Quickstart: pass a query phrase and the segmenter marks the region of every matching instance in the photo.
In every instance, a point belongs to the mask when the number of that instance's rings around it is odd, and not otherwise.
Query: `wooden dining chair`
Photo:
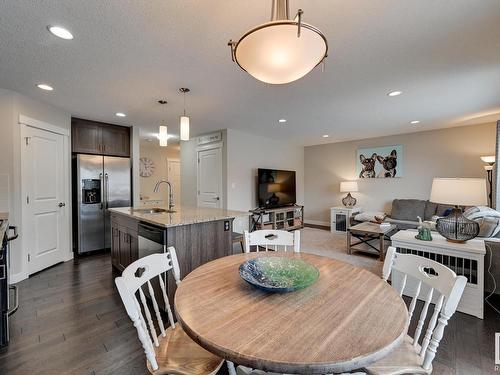
[[[180,271],[174,247],[169,247],[166,253],[148,255],[132,263],[123,271],[122,276],[115,279],[115,283],[128,314],[137,330],[138,336],[146,354],[148,370],[153,374],[205,375],[216,374],[223,364],[223,359],[205,350],[191,339],[184,331],[180,325],[174,323],[174,317],[171,309],[163,276],[166,276],[167,272],[172,272],[176,283],[180,284]],[[152,283],[156,278],[159,285],[159,293],[165,306],[168,319],[168,326],[164,324]],[[148,295],[153,308],[159,330],[158,334],[145,296]],[[235,374],[234,366],[228,362],[229,371],[231,375]]]
[[[260,248],[264,248],[265,251],[272,250],[276,251],[281,250],[287,251],[289,247],[296,253],[300,252],[300,231],[297,230],[292,232],[281,230],[259,230],[251,232],[245,230],[243,235],[244,237],[244,251],[249,254],[251,246],[256,246],[256,252],[260,251]]]
[[[413,337],[407,335],[402,344],[386,357],[365,368],[368,374],[377,375],[420,374],[431,374],[433,361],[448,321],[455,312],[467,282],[465,276],[458,276],[449,268],[435,261],[417,255],[396,253],[396,248],[389,246],[383,268],[383,279],[387,281],[390,275],[392,285],[402,297],[404,291],[412,298],[408,310],[409,322],[412,318],[418,298],[422,299],[424,304],[418,319]],[[425,331],[424,326],[429,308],[431,304],[435,305]]]

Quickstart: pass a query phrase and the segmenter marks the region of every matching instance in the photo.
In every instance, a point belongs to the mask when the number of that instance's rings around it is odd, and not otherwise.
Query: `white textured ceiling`
[[[437,128],[495,119],[500,111],[500,0],[290,0],[292,14],[300,7],[304,10],[304,21],[320,28],[329,40],[330,52],[325,73],[318,68],[301,80],[282,86],[269,86],[253,79],[231,62],[227,40],[241,36],[249,28],[268,20],[271,0],[106,0],[0,0],[0,86],[55,105],[77,116],[117,123],[139,125],[147,132],[155,132],[163,112],[157,99],[165,98],[169,101],[167,118],[172,132],[179,133],[178,116],[182,111],[182,97],[178,92],[179,86],[192,88],[186,102],[194,135],[222,128],[234,128],[257,134],[294,140],[301,144],[312,144]],[[58,39],[46,31],[46,25],[66,26],[76,37],[71,42]],[[48,82],[56,88],[53,92],[44,92],[34,87],[37,82]],[[395,98],[386,97],[386,93],[397,88],[405,93]],[[123,121],[113,115],[119,110],[129,115]],[[284,128],[277,124],[279,117],[289,121]],[[408,125],[415,118],[422,122],[416,126]],[[321,139],[321,134],[331,134],[329,139]]]

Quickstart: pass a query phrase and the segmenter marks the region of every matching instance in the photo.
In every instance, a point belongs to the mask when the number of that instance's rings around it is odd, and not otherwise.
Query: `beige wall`
[[[168,190],[163,186],[157,194],[153,192],[156,182],[160,180],[168,180],[167,159],[180,160],[180,150],[178,146],[174,145],[166,147],[160,147],[157,142],[149,142],[143,141],[140,145],[140,157],[148,157],[154,162],[155,168],[154,174],[149,177],[140,177],[140,193],[143,199],[156,200],[161,199],[168,203]],[[174,192],[176,199],[181,197],[181,192],[175,191]]]
[[[433,177],[486,177],[483,164],[479,157],[483,155],[494,155],[495,151],[496,127],[494,123],[485,124],[367,139],[362,140],[305,147],[304,155],[305,175],[305,214],[307,222],[328,225],[330,219],[329,207],[341,205],[341,198],[346,194],[338,192],[340,182],[346,180],[358,180],[359,191],[352,195],[358,199],[358,205],[367,210],[379,210],[390,212],[391,203],[394,198],[411,198],[428,199]],[[356,150],[361,147],[389,146],[403,144],[404,160],[404,174],[403,178],[387,179],[367,179],[359,180],[355,172]]]

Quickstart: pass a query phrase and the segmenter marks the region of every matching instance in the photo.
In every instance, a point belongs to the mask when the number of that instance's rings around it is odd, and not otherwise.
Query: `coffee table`
[[[381,228],[378,223],[364,222],[348,228],[347,234],[347,250],[348,254],[352,254],[352,250],[372,253],[376,252],[379,256],[379,260],[383,262],[385,255],[385,239],[390,240],[390,236],[397,231],[397,226],[393,224],[389,226]],[[361,244],[365,244],[375,251],[368,249],[360,249],[354,247]],[[378,248],[370,242],[377,241],[378,239]],[[352,241],[352,237],[356,238],[358,241],[353,243]]]

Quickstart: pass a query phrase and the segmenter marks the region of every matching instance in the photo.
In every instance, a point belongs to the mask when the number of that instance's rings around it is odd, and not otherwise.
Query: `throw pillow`
[[[367,211],[365,212],[359,213],[355,215],[354,220],[363,222],[372,221],[376,221],[375,217],[380,218],[382,221],[386,216],[387,215],[383,212],[371,212]]]

